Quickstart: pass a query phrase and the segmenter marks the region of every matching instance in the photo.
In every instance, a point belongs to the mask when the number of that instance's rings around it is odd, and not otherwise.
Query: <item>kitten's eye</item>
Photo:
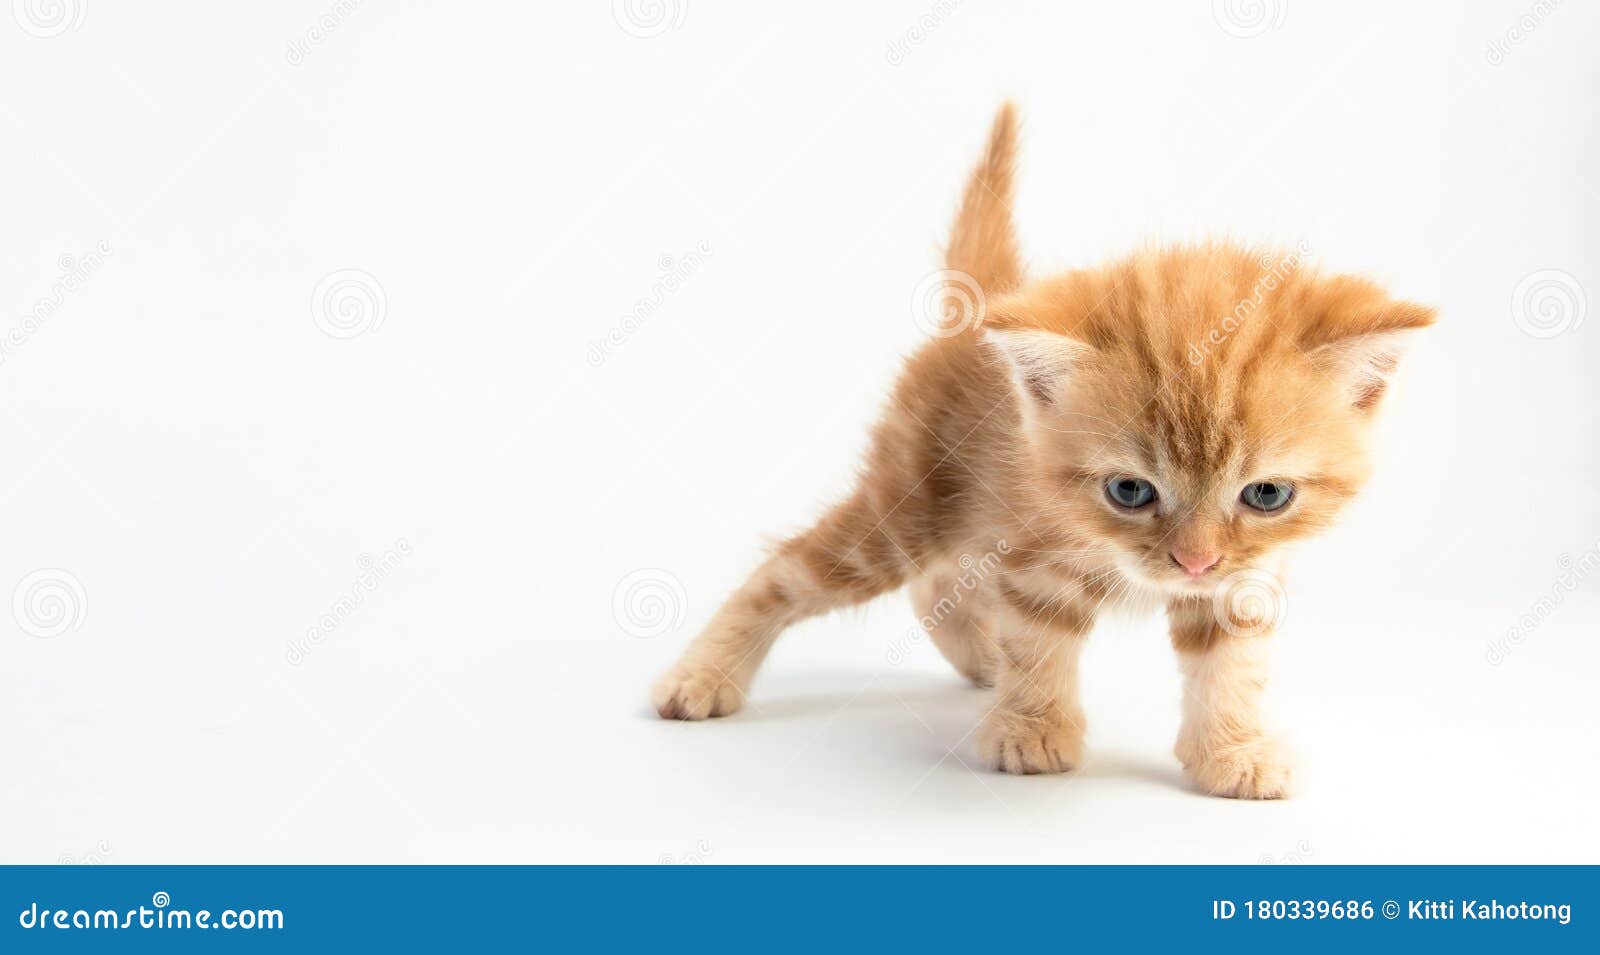
[[[1248,506],[1258,511],[1269,512],[1280,510],[1289,502],[1293,495],[1293,486],[1283,482],[1256,482],[1246,486],[1241,494],[1241,500]]]
[[[1116,477],[1107,482],[1106,491],[1108,498],[1119,507],[1130,509],[1140,508],[1156,499],[1156,492],[1154,486],[1146,480],[1126,477]]]

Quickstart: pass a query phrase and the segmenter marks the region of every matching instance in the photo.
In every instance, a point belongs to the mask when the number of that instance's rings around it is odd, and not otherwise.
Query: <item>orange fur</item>
[[[1025,282],[1010,213],[1018,121],[1009,105],[997,115],[987,147],[965,190],[947,251],[947,267],[985,293],[982,321],[948,326],[909,360],[874,435],[863,478],[854,493],[806,532],[786,541],[726,603],[653,692],[663,717],[693,719],[729,714],[739,707],[762,658],[783,628],[805,617],[872,598],[907,583],[942,652],[973,681],[996,688],[997,700],[977,738],[986,760],[1007,772],[1063,772],[1081,760],[1084,723],[1076,692],[1077,657],[1099,610],[1109,602],[1166,603],[1185,679],[1186,702],[1177,753],[1198,786],[1221,795],[1268,798],[1285,795],[1290,775],[1281,747],[1264,734],[1257,715],[1267,626],[1246,626],[1218,595],[1234,580],[1276,568],[1284,545],[1325,528],[1366,481],[1371,420],[1408,335],[1433,321],[1430,309],[1397,301],[1363,278],[1317,275],[1296,258],[1219,243],[1144,251],[1109,265]],[[957,614],[930,614],[964,555],[989,552],[1005,541],[1000,566]],[[1280,513],[1245,507],[1240,490],[1259,480],[1291,485],[1294,495]],[[1125,476],[1149,481],[1157,499],[1134,512],[1108,501],[1107,481]],[[1217,559],[1199,576],[1179,564],[1196,553]]]

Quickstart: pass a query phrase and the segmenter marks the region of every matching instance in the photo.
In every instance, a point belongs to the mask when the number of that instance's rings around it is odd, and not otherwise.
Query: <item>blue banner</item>
[[[1036,942],[1064,949],[1103,942],[1126,948],[1166,944],[1241,951],[1241,946],[1268,944],[1295,951],[1410,950],[1423,946],[1463,950],[1600,951],[1600,878],[1595,867],[1413,867],[1339,866],[990,868],[665,866],[636,868],[278,866],[58,866],[0,868],[1,951],[349,949],[636,949],[647,952],[891,950],[917,946],[979,950]]]

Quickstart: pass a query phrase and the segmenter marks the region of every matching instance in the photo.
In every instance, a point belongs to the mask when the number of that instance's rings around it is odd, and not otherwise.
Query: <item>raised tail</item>
[[[1022,281],[1022,265],[1011,212],[1015,157],[1017,150],[1018,122],[1013,104],[1005,103],[995,117],[984,154],[970,176],[952,229],[946,254],[945,268],[971,276],[987,296],[998,295],[1016,288]],[[966,281],[957,275],[952,281]]]

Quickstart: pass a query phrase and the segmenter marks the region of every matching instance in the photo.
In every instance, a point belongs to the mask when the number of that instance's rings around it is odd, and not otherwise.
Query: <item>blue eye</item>
[[[1152,484],[1144,479],[1124,477],[1116,477],[1107,482],[1106,491],[1108,498],[1117,506],[1128,509],[1139,509],[1156,499],[1156,491]]]
[[[1293,486],[1283,482],[1256,482],[1246,486],[1241,494],[1242,502],[1253,509],[1264,512],[1273,512],[1279,510],[1288,504],[1293,495]]]

